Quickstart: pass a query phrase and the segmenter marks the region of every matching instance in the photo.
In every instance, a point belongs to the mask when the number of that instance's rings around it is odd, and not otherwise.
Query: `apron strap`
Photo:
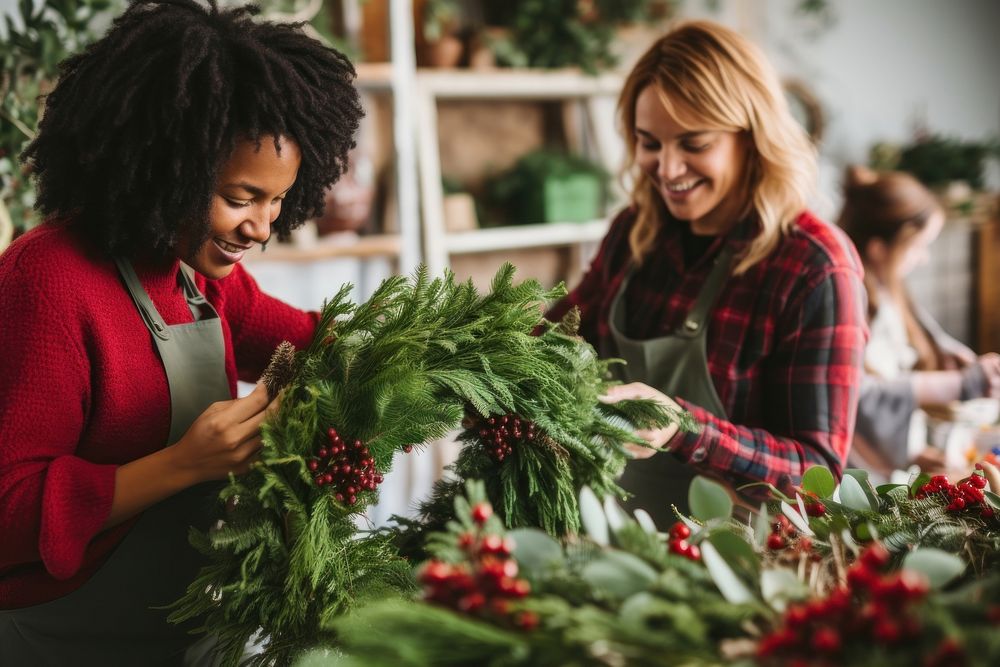
[[[131,263],[123,258],[117,256],[114,260],[122,277],[123,281],[145,324],[155,338],[162,341],[170,340],[170,333],[169,328],[158,312],[140,281]]]
[[[687,338],[695,338],[702,331],[709,319],[717,301],[730,275],[733,255],[733,248],[727,244],[719,253],[714,260],[713,267],[701,289],[695,303],[685,319],[682,325],[674,334]]]
[[[185,298],[195,321],[199,321],[218,317],[217,313],[214,308],[207,300],[197,287],[194,281],[194,270],[189,266],[182,262],[180,268],[178,279],[180,285],[185,295]]]

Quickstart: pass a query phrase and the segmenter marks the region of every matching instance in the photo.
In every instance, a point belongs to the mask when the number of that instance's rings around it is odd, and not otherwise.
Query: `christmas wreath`
[[[238,664],[248,643],[260,643],[252,663],[287,664],[309,647],[336,645],[335,620],[367,599],[406,595],[414,589],[410,563],[400,555],[400,543],[411,553],[421,553],[432,530],[443,526],[466,479],[483,479],[485,494],[505,528],[536,527],[558,537],[580,530],[579,490],[585,486],[602,494],[620,495],[615,481],[626,460],[624,442],[639,442],[632,431],[678,422],[690,429],[690,418],[651,401],[625,401],[611,405],[598,400],[609,385],[608,364],[577,336],[573,317],[554,325],[541,319],[543,305],[564,294],[562,287],[545,291],[535,280],[514,284],[512,266],[501,268],[486,295],[448,275],[432,281],[422,269],[411,279],[397,277],[385,281],[364,305],[351,304],[346,287],[324,306],[314,339],[307,350],[279,349],[264,379],[274,391],[283,386],[279,410],[264,424],[262,457],[249,474],[231,479],[221,496],[225,510],[220,525],[206,534],[192,533],[191,540],[209,561],[173,609],[172,621],[201,618],[200,630],[216,635],[225,664]],[[463,447],[450,480],[440,483],[424,508],[424,518],[398,531],[358,530],[357,525],[397,453],[439,438],[460,427]]]

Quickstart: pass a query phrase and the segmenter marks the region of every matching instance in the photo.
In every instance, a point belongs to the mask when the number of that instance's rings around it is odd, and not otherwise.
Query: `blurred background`
[[[355,285],[355,299],[364,300],[384,277],[426,264],[437,274],[447,268],[484,286],[504,260],[546,284],[577,281],[627,189],[620,176],[623,147],[613,112],[623,75],[646,46],[676,20],[705,17],[734,27],[760,45],[777,66],[795,113],[816,141],[821,157],[820,191],[813,209],[828,221],[837,218],[844,168],[852,163],[910,171],[940,196],[949,218],[928,263],[909,278],[912,295],[951,334],[980,353],[1000,349],[1000,222],[998,215],[1000,111],[1000,3],[992,0],[403,0],[261,0],[263,14],[275,20],[304,21],[313,35],[348,54],[355,63],[367,113],[348,174],[330,190],[324,215],[299,230],[289,244],[269,244],[266,253],[249,258],[246,265],[268,291],[300,307],[317,308],[346,281]],[[57,75],[56,63],[100,35],[124,3],[120,0],[0,0],[3,98],[0,117],[0,251],[14,236],[37,224],[33,187],[16,157],[34,131],[40,112],[38,101]],[[443,450],[430,453],[426,471],[413,464],[393,473],[408,476],[397,499],[387,498],[386,511],[398,511],[449,456]]]

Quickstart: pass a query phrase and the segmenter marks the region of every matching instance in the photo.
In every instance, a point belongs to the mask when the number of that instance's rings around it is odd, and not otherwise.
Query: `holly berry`
[[[484,502],[480,502],[472,509],[472,513],[471,515],[474,522],[480,525],[484,524],[493,514],[493,510],[491,504]]]
[[[470,430],[478,434],[480,440],[489,454],[499,463],[512,454],[515,446],[520,442],[533,440],[537,437],[535,423],[512,414],[470,420]]]
[[[353,506],[358,502],[358,494],[364,491],[374,491],[383,480],[382,475],[376,471],[374,459],[365,444],[359,439],[345,440],[335,428],[331,427],[326,430],[326,441],[316,451],[316,457],[309,460],[306,465],[310,472],[317,473],[314,478],[316,486],[330,486],[333,496],[337,502]]]
[[[685,523],[678,521],[672,525],[669,531],[670,537],[674,539],[687,539],[691,533],[690,528]]]
[[[767,544],[768,549],[775,551],[785,548],[786,542],[784,536],[779,533],[772,533],[768,535]]]

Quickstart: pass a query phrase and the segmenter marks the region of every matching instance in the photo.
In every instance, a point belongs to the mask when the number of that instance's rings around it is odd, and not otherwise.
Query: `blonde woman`
[[[785,489],[798,483],[805,469],[819,463],[839,474],[851,443],[866,335],[861,263],[846,236],[805,210],[815,174],[815,152],[804,131],[790,115],[776,75],[759,51],[735,32],[710,22],[685,23],[659,39],[642,57],[628,77],[618,103],[634,184],[631,206],[617,216],[582,282],[548,314],[554,320],[576,305],[581,311],[583,335],[605,356],[627,360],[609,400],[646,396],[689,409],[702,428],[696,433],[679,433],[673,428],[641,433],[660,453],[642,448],[626,470],[621,484],[632,493],[631,508],[642,507],[663,527],[673,521],[671,503],[684,510],[690,481],[698,473],[714,476],[736,488],[760,481]]]

